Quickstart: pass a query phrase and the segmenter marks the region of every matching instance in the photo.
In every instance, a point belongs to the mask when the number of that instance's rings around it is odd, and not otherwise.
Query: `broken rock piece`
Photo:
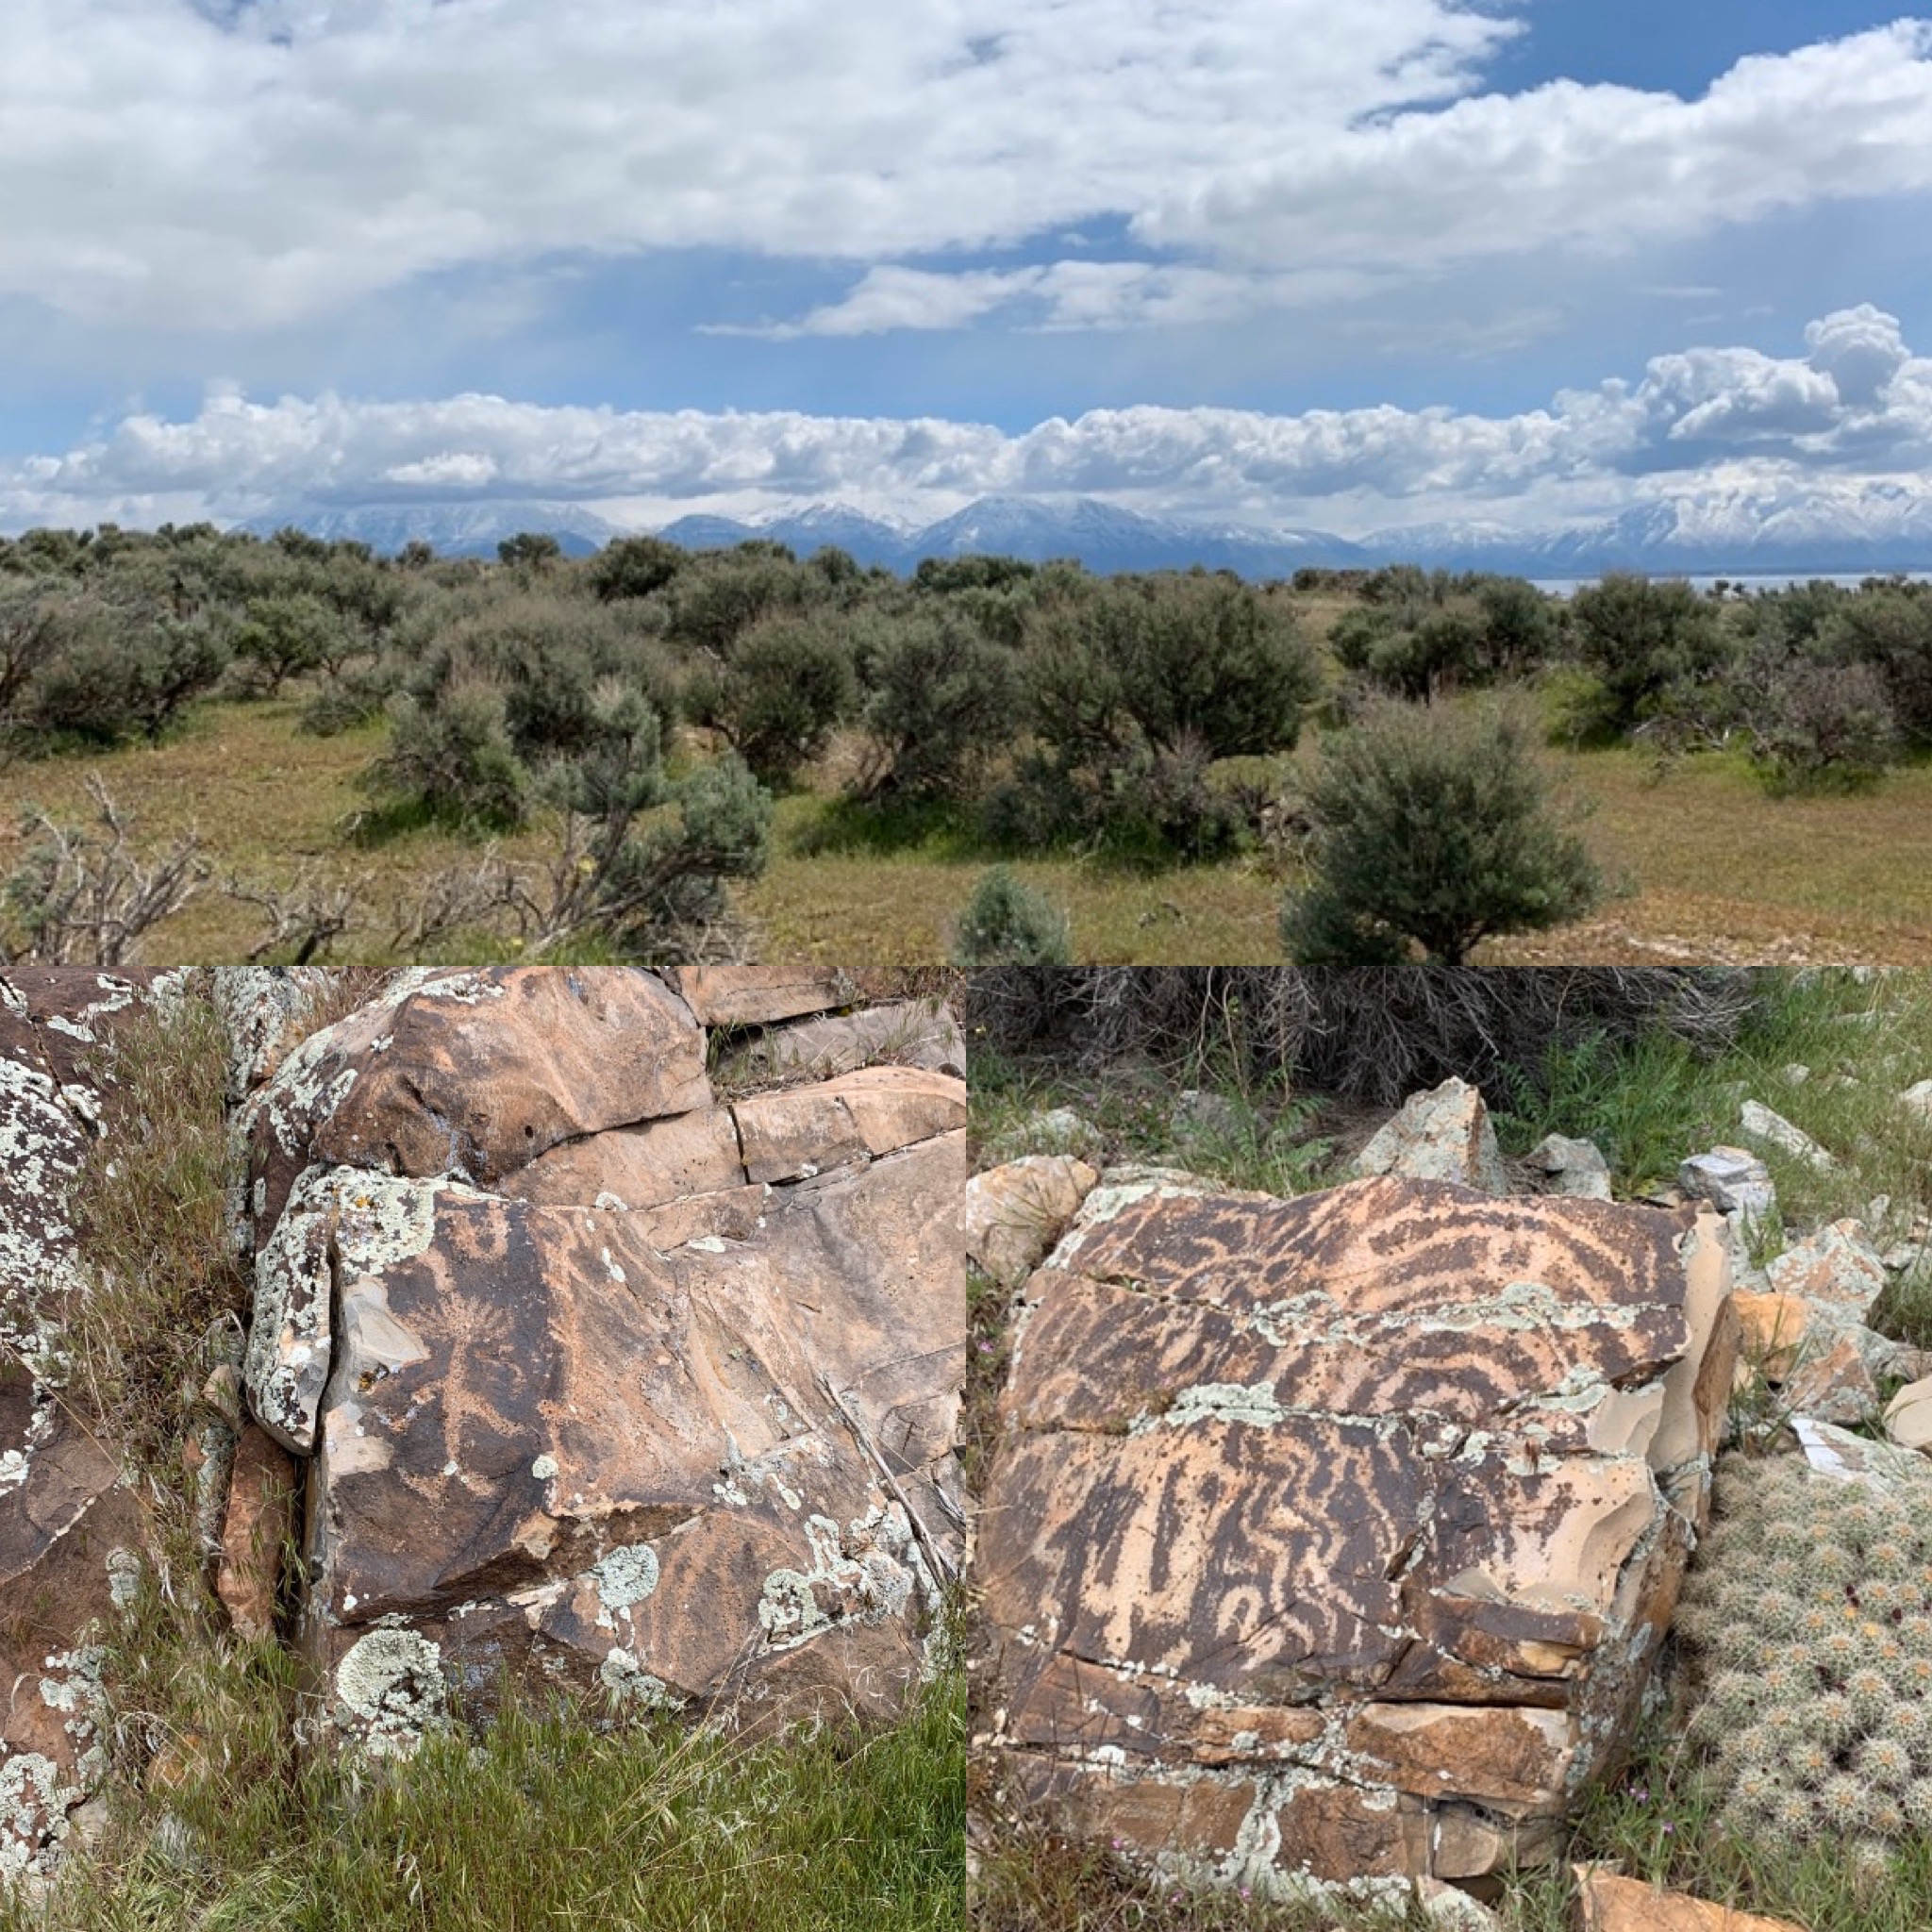
[[[1393,1174],[1418,1179],[1455,1182],[1501,1195],[1508,1189],[1494,1132],[1481,1092],[1454,1076],[1430,1091],[1410,1095],[1397,1114],[1378,1131],[1357,1158],[1356,1172],[1364,1176]]]
[[[1024,1290],[978,1540],[977,1568],[998,1644],[995,1755],[1016,1792],[1057,1807],[1075,1827],[1216,1877],[1282,1892],[1295,1884],[1483,1877],[1504,1862],[1554,1855],[1564,1812],[1623,1749],[1702,1517],[1738,1346],[1717,1218],[1559,1198],[1498,1199],[1452,1184],[1378,1177],[1294,1200],[1103,1185]]]

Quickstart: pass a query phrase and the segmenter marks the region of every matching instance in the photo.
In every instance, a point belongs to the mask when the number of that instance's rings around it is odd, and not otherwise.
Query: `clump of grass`
[[[510,1699],[480,1742],[460,1732],[429,1740],[408,1766],[374,1774],[349,1760],[234,1762],[205,1734],[178,1756],[185,1769],[163,1789],[125,1795],[98,1853],[71,1871],[43,1914],[23,1902],[0,1902],[0,1928],[54,1932],[193,1925],[204,1932],[535,1932],[539,1927],[713,1928],[779,1925],[804,1932],[945,1932],[963,1922],[964,1717],[958,1674],[935,1679],[900,1723],[887,1729],[831,1726],[747,1745],[668,1719],[612,1727],[592,1705]],[[266,1651],[237,1668],[242,1702],[283,1690]]]
[[[116,1030],[101,1139],[95,1142],[74,1189],[74,1212],[80,1255],[92,1285],[68,1313],[71,1392],[86,1401],[95,1431],[133,1472],[166,1489],[179,1474],[178,1443],[189,1407],[207,1372],[203,1342],[212,1324],[246,1313],[250,1288],[227,1241],[225,1220],[226,1048],[220,1022],[208,1001],[190,995],[128,1017]]]
[[[1755,1097],[1796,1123],[1833,1156],[1833,1166],[1820,1170],[1771,1145],[1757,1147],[1776,1182],[1783,1227],[1846,1216],[1863,1219],[1877,1197],[1889,1198],[1894,1225],[1932,1208],[1932,1120],[1899,1104],[1899,1092],[1932,1066],[1932,974],[1906,970],[1869,977],[1830,971],[1765,974],[1735,1045],[1705,1054],[1659,1031],[1622,1044],[1598,1038],[1550,1052],[1541,1066],[1512,1083],[1497,1123],[1506,1152],[1521,1153],[1551,1130],[1595,1141],[1609,1160],[1620,1193],[1636,1194],[1672,1177],[1683,1158],[1713,1143],[1743,1144],[1739,1103]],[[1893,1283],[1874,1312],[1874,1326],[1918,1345],[1932,1344],[1932,1269]]]

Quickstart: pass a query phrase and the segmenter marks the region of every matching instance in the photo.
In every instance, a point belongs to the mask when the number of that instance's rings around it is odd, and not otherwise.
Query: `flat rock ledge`
[[[1012,1798],[1163,1867],[1281,1896],[1344,1886],[1362,1895],[1479,1880],[1509,1862],[1555,1857],[1563,1815],[1623,1752],[1708,1501],[1709,1473],[1738,1350],[1725,1249],[1716,1217],[1556,1197],[1501,1199],[1456,1183],[1380,1176],[1291,1201],[1108,1175],[1023,1291],[998,1446],[977,1524],[976,1568],[994,1641],[995,1726],[986,1741]]]

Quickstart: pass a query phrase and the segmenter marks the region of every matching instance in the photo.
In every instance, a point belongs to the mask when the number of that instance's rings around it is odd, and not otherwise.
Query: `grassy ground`
[[[1833,973],[1775,978],[1732,1049],[1702,1057],[1676,1041],[1655,1037],[1621,1049],[1583,1048],[1526,1070],[1511,1094],[1492,1092],[1505,1156],[1520,1156],[1552,1128],[1599,1141],[1622,1196],[1643,1192],[1699,1147],[1737,1137],[1737,1101],[1746,1091],[1800,1123],[1838,1157],[1828,1174],[1768,1154],[1790,1222],[1864,1214],[1874,1195],[1890,1194],[1896,1212],[1932,1211],[1932,1125],[1894,1104],[1901,1088],[1932,1074],[1932,974],[1884,974],[1869,984]],[[1027,1149],[1029,1118],[1048,1108],[1074,1108],[1092,1127],[1079,1152],[1098,1164],[1128,1160],[1182,1166],[1236,1187],[1287,1193],[1334,1182],[1385,1110],[1290,1091],[1287,1079],[1234,1082],[1210,1043],[1205,1059],[1191,1066],[1077,1069],[1057,1061],[975,1058],[971,1127],[979,1166]],[[1932,1840],[1909,1844],[1881,1875],[1849,1871],[1837,1847],[1729,1841],[1711,1824],[1716,1799],[1707,1773],[1664,1717],[1647,1724],[1629,1765],[1574,1819],[1568,1858],[1612,1860],[1627,1874],[1793,1922],[1811,1932],[1915,1932],[1932,1922]],[[977,1925],[991,1932],[1296,1932],[1321,1922],[1300,1908],[1193,1892],[1001,1812],[997,1792],[975,1772],[972,1833],[977,1842]],[[981,1482],[995,1441],[991,1408],[1006,1369],[1008,1298],[975,1272],[969,1279],[971,1331],[966,1432],[973,1480]],[[1494,1906],[1508,1932],[1571,1932],[1574,1906],[1561,1870],[1510,1875]],[[1932,1275],[1895,1283],[1874,1318],[1884,1332],[1932,1346]],[[1176,1098],[1189,1086],[1216,1091],[1229,1106],[1211,1131],[1177,1127]]]
[[[1932,807],[1932,764],[1900,772],[1869,795],[1768,799],[1738,761],[1687,759],[1661,774],[1650,754],[1615,751],[1551,754],[1576,789],[1598,802],[1590,835],[1606,868],[1637,888],[1590,923],[1539,939],[1493,942],[1478,963],[1652,961],[1660,959],[1857,960],[1899,963],[1932,958],[1932,869],[1922,862]],[[371,848],[345,843],[341,824],[367,803],[353,779],[382,745],[381,724],[325,741],[295,734],[298,694],[268,703],[208,705],[164,745],[17,765],[0,774],[0,873],[18,854],[17,808],[29,799],[61,814],[85,815],[84,776],[95,770],[155,839],[197,825],[218,873],[287,883],[306,864],[333,881],[367,874],[375,905],[410,894],[429,874],[476,856],[477,847],[441,831],[415,830]],[[900,842],[840,841],[840,818],[828,798],[806,794],[780,803],[774,865],[743,897],[768,957],[906,961],[944,957],[949,926],[988,859],[939,830],[906,829]],[[1092,858],[1023,859],[1014,869],[1069,910],[1077,957],[1107,961],[1246,963],[1280,958],[1275,922],[1286,878],[1282,864],[1256,858],[1200,868],[1139,871]],[[169,922],[148,951],[155,959],[210,961],[242,956],[260,931],[252,909],[209,893]],[[507,857],[536,856],[544,841],[534,834],[504,842]],[[379,932],[358,941],[356,958],[383,955]]]
[[[80,1189],[82,1241],[99,1284],[73,1330],[73,1392],[148,1504],[150,1550],[126,1623],[106,1634],[105,1677],[114,1708],[104,1818],[42,1902],[24,1890],[0,1898],[0,1932],[949,1932],[963,1923],[963,1678],[942,1674],[891,1729],[824,1729],[750,1745],[671,1721],[618,1724],[596,1703],[518,1704],[478,1740],[459,1729],[428,1744],[406,1769],[380,1773],[297,1752],[291,1723],[301,1703],[293,1657],[275,1641],[244,1642],[226,1627],[203,1568],[180,1449],[203,1371],[199,1340],[208,1322],[244,1307],[247,1288],[222,1239],[223,1045],[208,1009],[189,1000],[173,1019],[138,1021],[121,1045],[115,1112]]]

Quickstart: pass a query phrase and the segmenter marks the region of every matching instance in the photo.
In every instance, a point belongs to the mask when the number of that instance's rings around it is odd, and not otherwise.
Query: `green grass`
[[[339,1759],[296,1763],[282,1722],[291,1692],[288,1661],[268,1645],[216,1660],[202,1644],[193,1674],[200,1690],[226,1693],[214,1717],[175,1732],[168,1780],[117,1789],[112,1820],[96,1849],[64,1876],[44,1917],[22,1903],[0,1907],[0,1927],[223,1932],[537,1932],[537,1928],[718,1932],[945,1932],[963,1924],[964,1730],[958,1676],[940,1677],[892,1728],[824,1729],[747,1745],[670,1720],[613,1726],[591,1705],[509,1706],[477,1742],[462,1731],[429,1740],[405,1768],[374,1774]]]
[[[408,1766],[387,1769],[298,1748],[295,1726],[305,1695],[296,1657],[277,1641],[242,1642],[226,1627],[205,1574],[180,1446],[204,1370],[200,1340],[208,1322],[245,1306],[246,1284],[223,1241],[224,1044],[210,1008],[192,995],[167,1015],[136,1017],[119,1036],[112,1106],[76,1196],[82,1246],[97,1283],[73,1326],[71,1391],[147,1504],[145,1561],[125,1622],[103,1633],[111,1764],[93,1842],[71,1856],[42,1904],[26,1890],[0,1898],[0,1932],[948,1932],[963,1924],[964,1674],[942,1672],[891,1727],[833,1726],[749,1740],[668,1720],[620,1723],[598,1702],[504,1693],[505,1714],[488,1729],[433,1738]]]
[[[1932,958],[1932,870],[1920,862],[1932,798],[1932,760],[1907,767],[1860,796],[1768,798],[1737,758],[1690,758],[1661,772],[1646,752],[1550,752],[1560,777],[1597,805],[1587,834],[1607,872],[1634,879],[1637,891],[1581,924],[1482,947],[1478,963],[1653,963],[1660,960],[1908,961]],[[219,878],[232,873],[286,888],[305,868],[327,884],[358,880],[373,909],[410,901],[438,870],[475,860],[481,844],[445,827],[396,819],[379,843],[357,843],[348,831],[370,803],[355,778],[385,744],[381,720],[324,740],[294,730],[305,696],[292,686],[276,700],[204,704],[162,743],[23,761],[0,771],[0,875],[19,856],[18,809],[30,799],[65,818],[86,815],[85,776],[97,771],[156,844],[197,824]],[[943,960],[953,922],[993,853],[945,810],[858,811],[836,797],[834,780],[850,747],[837,745],[802,791],[778,801],[772,869],[739,896],[766,957],[841,962]],[[1059,852],[1009,857],[1015,876],[1068,911],[1075,958],[1095,962],[1261,963],[1281,958],[1276,916],[1296,864],[1288,852],[1194,867],[1149,868],[1097,855]],[[204,962],[242,958],[261,934],[257,912],[210,890],[165,924],[146,951],[150,959]],[[500,841],[506,858],[539,858],[548,838],[541,824]],[[336,957],[375,960],[391,957],[378,922]],[[1314,753],[1312,732],[1288,769]]]

